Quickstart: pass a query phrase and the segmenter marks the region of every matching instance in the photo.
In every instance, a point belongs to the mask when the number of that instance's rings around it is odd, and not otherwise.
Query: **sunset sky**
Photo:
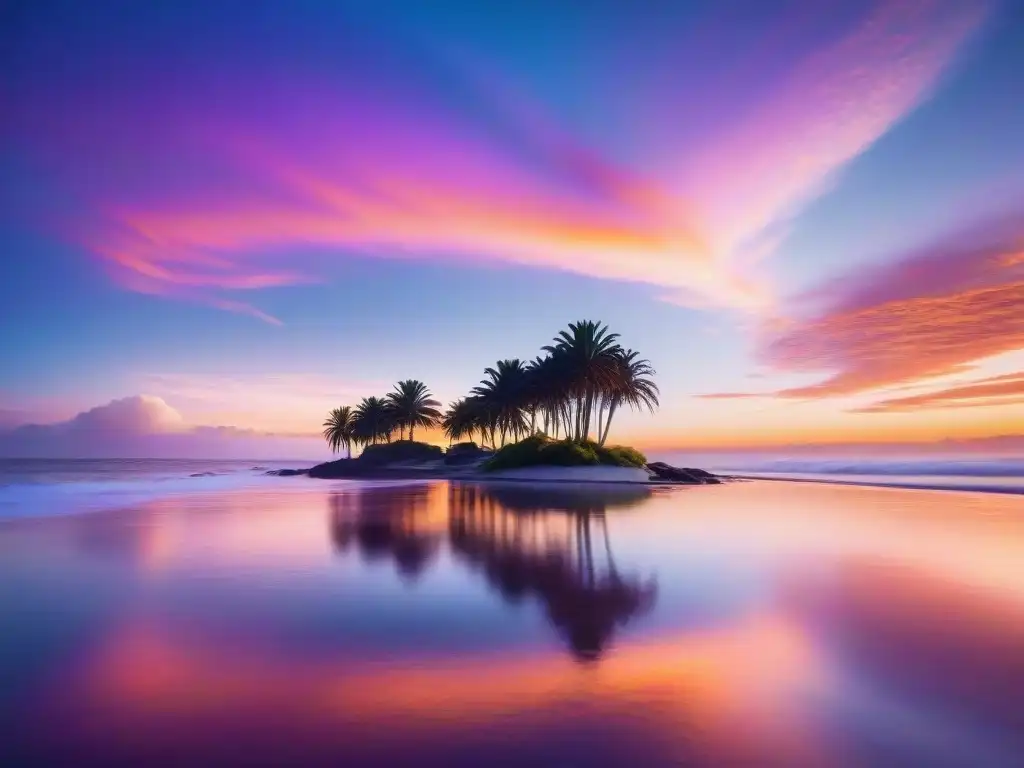
[[[445,404],[468,391],[498,358],[533,358],[570,320],[601,319],[652,362],[663,395],[659,414],[622,414],[610,438],[651,450],[738,450],[807,444],[910,444],[984,452],[1024,445],[1024,4],[1015,0],[914,0],[663,2],[521,0],[517,2],[52,2],[5,3],[0,22],[0,455],[320,456],[328,452],[317,434],[329,408],[387,391],[397,379],[421,378]]]

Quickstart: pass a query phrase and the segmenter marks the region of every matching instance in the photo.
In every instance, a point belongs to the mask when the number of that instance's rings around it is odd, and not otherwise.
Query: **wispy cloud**
[[[816,383],[783,389],[770,394],[776,398],[810,399],[849,396],[971,370],[977,361],[1024,347],[1024,215],[1002,218],[946,238],[931,247],[893,260],[888,266],[835,279],[802,298],[816,308],[808,316],[775,323],[765,337],[761,352],[764,362],[779,372],[826,375]],[[876,410],[926,404],[931,394],[889,400],[890,405]],[[976,386],[1010,386],[1005,382],[987,381]],[[705,397],[735,397],[744,393],[705,394]]]
[[[736,392],[722,392],[720,393],[711,393],[697,394],[696,397],[700,399],[719,400],[742,399],[749,399],[763,397],[772,397],[772,393],[758,393]]]
[[[885,399],[854,410],[863,413],[911,411],[928,409],[1000,406],[1024,404],[1024,373],[1015,373],[1006,375],[984,378],[972,383],[909,396]]]
[[[175,70],[175,79],[195,84],[184,97],[162,100],[152,83],[145,92],[92,93],[82,125],[68,113],[85,107],[70,100],[47,99],[40,115],[19,116],[38,141],[56,140],[89,147],[89,160],[78,168],[77,182],[89,190],[91,215],[81,224],[79,238],[131,290],[193,300],[279,322],[239,297],[260,290],[330,278],[339,255],[517,265],[648,284],[666,300],[751,309],[770,305],[773,291],[759,264],[773,253],[785,231],[785,223],[834,178],[836,173],[924,99],[982,15],[985,2],[876,0],[847,15],[842,30],[814,27],[816,17],[794,11],[765,32],[765,39],[786,44],[756,46],[743,62],[745,71],[777,73],[751,90],[714,71],[679,84],[667,102],[606,82],[572,82],[577,93],[599,92],[618,107],[595,121],[615,122],[638,147],[628,158],[620,138],[583,134],[572,115],[528,94],[544,89],[512,65],[487,79],[455,71],[431,81],[439,62],[427,60],[419,72],[374,61],[348,60],[334,78],[270,79],[252,96],[253,73],[220,72],[216,88],[204,86],[205,71]],[[661,128],[662,140],[640,144],[649,126],[673,125],[711,98],[734,104],[730,123],[705,125],[696,137]],[[452,79],[472,98],[457,105],[449,95]],[[634,83],[663,76],[645,71],[623,73]],[[629,40],[613,38],[601,42],[611,56]],[[720,44],[742,49],[744,40],[724,37]]]

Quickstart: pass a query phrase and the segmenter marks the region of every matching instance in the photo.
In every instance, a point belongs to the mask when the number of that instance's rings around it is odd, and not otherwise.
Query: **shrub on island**
[[[534,466],[606,466],[643,468],[647,462],[645,456],[635,449],[627,446],[602,446],[591,440],[554,440],[542,434],[537,434],[501,448],[493,457],[484,463],[483,470],[492,471]]]

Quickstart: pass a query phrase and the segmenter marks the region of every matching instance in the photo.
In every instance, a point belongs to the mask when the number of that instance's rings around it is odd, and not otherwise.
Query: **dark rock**
[[[307,475],[312,470],[308,469],[280,469],[278,470],[268,470],[265,474],[269,476],[279,476],[286,477]]]
[[[682,468],[674,467],[663,462],[653,462],[646,465],[647,469],[655,475],[657,479],[684,484],[716,484],[721,483],[719,479],[705,470],[693,468]]]
[[[202,472],[194,473],[189,476],[193,478],[204,477],[213,477],[217,475],[217,473],[211,471]]]
[[[683,468],[686,472],[699,479],[706,484],[720,484],[721,480],[716,476],[705,470],[697,468]]]
[[[444,455],[444,463],[447,465],[463,465],[475,463],[483,460],[493,455],[493,452],[484,450],[480,448],[473,442],[466,442],[451,446]]]
[[[318,465],[308,470],[308,477],[319,479],[406,479],[413,477],[425,479],[445,477],[453,470],[445,467],[442,462],[437,462],[434,466],[415,468],[364,463],[357,459],[343,459]]]
[[[308,470],[308,476],[312,478],[323,479],[351,478],[368,476],[373,468],[366,464],[361,464],[359,459],[344,458],[316,465]]]
[[[706,479],[714,477],[711,473],[705,470],[697,468],[682,468],[683,470],[696,477],[700,479]]]
[[[403,440],[388,443],[366,446],[358,459],[354,460],[363,465],[381,466],[393,463],[439,461],[443,459],[444,454],[441,448],[437,446],[414,441]]]

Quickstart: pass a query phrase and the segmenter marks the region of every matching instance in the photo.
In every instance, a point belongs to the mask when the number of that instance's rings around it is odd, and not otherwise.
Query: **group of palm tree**
[[[622,408],[656,410],[659,392],[652,378],[655,373],[649,361],[619,344],[619,336],[597,321],[571,323],[533,360],[503,359],[485,370],[485,378],[465,397],[451,403],[443,414],[424,383],[414,380],[399,382],[388,396],[365,398],[358,406],[335,408],[324,425],[324,435],[334,452],[345,446],[351,456],[351,445],[390,442],[395,433],[412,440],[414,427],[442,427],[450,441],[472,440],[479,435],[481,445],[498,446],[541,431],[548,436],[578,441],[593,440],[604,446],[615,414]]]
[[[405,439],[408,427],[408,439],[413,441],[415,426],[427,428],[437,425],[441,420],[440,402],[434,400],[424,383],[415,379],[397,382],[393,391],[382,397],[371,396],[363,399],[355,408],[344,406],[333,409],[324,423],[323,435],[334,453],[345,447],[350,458],[353,445],[375,445],[381,442],[391,442],[397,431],[399,439]]]

